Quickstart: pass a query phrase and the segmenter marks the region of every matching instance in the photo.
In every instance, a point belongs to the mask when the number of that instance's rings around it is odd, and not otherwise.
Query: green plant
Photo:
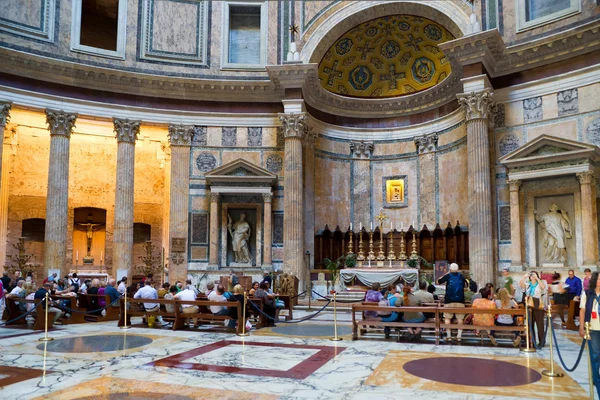
[[[357,260],[355,254],[350,254],[345,258],[344,265],[348,268],[354,268],[356,265]]]
[[[327,258],[323,258],[323,262],[331,275],[331,280],[334,285],[337,281],[339,277],[339,271],[340,267],[344,260],[344,256],[340,256],[337,260],[333,261]]]
[[[419,256],[415,257],[417,258],[411,258],[407,261],[407,265],[411,268],[416,268],[420,265],[421,267],[432,268],[433,264],[432,263],[428,263],[423,257]]]

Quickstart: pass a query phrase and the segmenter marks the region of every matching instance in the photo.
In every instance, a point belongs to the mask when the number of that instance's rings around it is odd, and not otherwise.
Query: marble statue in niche
[[[549,211],[540,217],[535,209],[534,213],[536,220],[541,226],[544,231],[543,240],[543,245],[545,249],[544,261],[548,263],[565,263],[567,252],[566,240],[572,238],[572,231],[567,212],[559,209],[558,205],[554,203],[549,206]]]
[[[246,220],[246,214],[242,213],[239,220],[233,224],[232,217],[228,215],[228,223],[227,227],[232,239],[232,248],[234,256],[234,261],[237,263],[251,263],[251,255],[249,245],[249,241],[251,233],[251,229],[250,226]]]

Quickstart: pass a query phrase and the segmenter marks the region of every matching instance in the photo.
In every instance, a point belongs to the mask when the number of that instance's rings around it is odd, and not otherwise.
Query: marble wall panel
[[[274,213],[273,216],[272,244],[275,245],[283,245],[284,235],[284,213]]]
[[[315,161],[315,225],[316,229],[320,229],[327,224],[331,226],[341,225],[339,226],[349,225],[350,221],[350,169],[348,163],[316,156]]]
[[[262,145],[266,147],[277,147],[277,133],[278,129],[275,127],[263,127],[262,130]]]
[[[600,103],[598,100],[598,93],[600,93],[600,83],[589,85],[578,88],[578,104],[580,113],[598,110],[600,109]]]
[[[261,167],[261,153],[258,151],[222,151],[222,161],[223,165],[227,164],[238,159],[243,159],[256,165]]]
[[[503,205],[498,207],[498,237],[500,241],[510,241],[511,237],[511,232],[510,205]]]
[[[405,188],[405,196],[407,196],[407,207],[400,208],[386,209],[384,211],[394,222],[394,226],[400,226],[401,221],[406,229],[413,221],[417,221],[419,202],[418,192],[417,159],[413,158],[408,160],[383,162],[374,162],[372,166],[373,184],[372,190],[373,194],[372,209],[375,216],[383,206],[383,198],[384,194],[383,185],[384,177],[389,176],[406,175],[407,185]]]
[[[498,157],[502,157],[507,154],[515,150],[522,145],[522,141],[518,133],[512,132],[508,132],[501,136],[500,137],[497,144],[497,153]]]
[[[500,127],[504,127],[506,123],[505,107],[505,103],[497,103],[493,117],[493,119],[494,127],[498,128]]]
[[[208,133],[208,128],[205,126],[195,126],[193,135],[192,140],[192,146],[205,146],[207,145]]]
[[[301,1],[299,5],[300,5],[304,24],[303,29],[316,17],[326,8],[336,2],[328,1]]]
[[[505,103],[505,126],[512,126],[519,125],[523,123],[523,103],[519,101],[515,102]]]
[[[206,213],[193,213],[191,217],[191,244],[207,244],[208,242],[209,215]]]
[[[208,248],[205,246],[191,246],[191,259],[198,260],[206,260],[208,257]]]
[[[373,155],[377,156],[396,155],[411,153],[416,152],[416,147],[413,140],[408,140],[406,141],[399,141],[391,143],[381,143],[375,142],[373,151]]]
[[[542,96],[542,108],[543,110],[542,115],[545,120],[556,118],[558,115],[558,110],[557,97],[556,93]]]
[[[523,122],[528,123],[540,121],[543,119],[543,108],[542,97],[536,97],[524,100],[523,101]]]
[[[247,146],[250,147],[261,147],[262,145],[262,128],[260,127],[251,127],[247,128]]]
[[[40,28],[40,22],[43,16],[45,0],[29,0],[25,1],[21,0],[3,0],[0,9],[0,19],[7,20],[19,24]]]
[[[223,127],[221,131],[222,135],[221,145],[224,146],[229,147],[233,147],[237,146],[237,128],[235,127]]]
[[[357,223],[363,220],[363,224],[371,219],[371,211],[370,207],[371,203],[371,185],[372,185],[370,173],[371,162],[367,160],[354,160],[351,164],[353,175],[353,185],[351,188],[352,193],[351,195],[354,208],[353,222]]]
[[[584,137],[584,141],[588,142],[593,144],[600,145],[600,117],[595,116],[593,117],[589,117],[585,120],[584,124],[585,130]]]
[[[463,124],[453,129],[440,135],[439,134],[438,143],[438,147],[447,145],[453,143],[462,138],[466,136],[466,126],[467,125]],[[414,142],[413,143],[414,146]]]
[[[246,127],[238,127],[237,130],[237,139],[236,146],[240,148],[248,147],[248,128]]]
[[[205,211],[209,210],[209,203],[210,201],[208,196],[191,196],[191,210],[194,211]]]
[[[208,172],[216,167],[221,165],[220,160],[220,155],[218,151],[193,148],[191,152],[192,161],[191,174],[193,176],[203,176]]]
[[[468,191],[468,181],[467,146],[462,146],[456,150],[445,154],[438,154],[438,168],[439,174],[438,179],[439,191],[440,225],[450,222],[455,226],[457,219],[461,224],[468,225],[468,212],[466,198]]]
[[[558,92],[557,96],[558,116],[563,116],[573,114],[579,112],[578,97],[578,92],[577,87],[573,89],[566,90],[564,91]]]
[[[537,126],[527,127],[527,134],[528,142],[543,134],[574,140],[577,140],[577,120],[567,120],[569,121],[564,121]]]
[[[435,161],[435,154],[433,153],[420,154],[418,158],[419,168],[419,204],[420,226],[424,225],[424,224],[431,228],[435,226],[437,222],[436,209],[436,180],[439,178],[436,176]]]
[[[152,0],[153,6],[151,33],[152,45],[151,50],[178,54],[193,55],[197,53],[199,30],[203,28],[200,23],[202,2],[190,2],[166,0]]]
[[[338,155],[349,156],[350,152],[349,141],[342,141],[327,139],[326,137],[322,136],[316,144],[316,148],[329,153],[333,153]]]
[[[208,127],[207,132],[207,145],[210,146],[214,147],[221,146],[222,144],[222,128],[220,127]]]
[[[262,167],[279,176],[283,176],[284,172],[283,163],[283,154],[276,152],[264,152],[264,165]]]
[[[16,153],[11,162],[9,178],[9,196],[39,196],[45,198],[47,193],[49,156],[50,136],[48,131],[24,126],[18,126],[17,131],[19,141]]]

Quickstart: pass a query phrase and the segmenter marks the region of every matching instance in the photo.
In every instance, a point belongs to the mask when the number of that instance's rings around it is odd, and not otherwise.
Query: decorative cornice
[[[116,136],[118,142],[125,142],[135,144],[140,130],[141,121],[132,121],[128,119],[122,119],[114,118],[113,120],[115,136]]]
[[[354,141],[349,142],[350,152],[354,158],[361,159],[370,159],[374,149],[374,142]]]
[[[191,146],[191,140],[193,132],[193,126],[189,125],[168,125],[168,134],[169,142],[171,146]]]
[[[284,137],[287,141],[288,138],[295,138],[302,139],[305,131],[305,126],[306,114],[302,113],[294,114],[295,113],[286,114],[280,113],[279,116],[280,120],[282,123]]]
[[[75,122],[78,116],[77,114],[67,113],[61,110],[61,111],[46,109],[46,121],[51,134],[51,136],[59,135],[62,136],[70,137],[75,126]]]
[[[0,126],[3,127],[9,122],[10,118],[10,111],[12,107],[12,103],[8,102],[4,103],[0,103]]]
[[[493,104],[494,104],[492,94],[488,89],[478,93],[472,92],[469,94],[458,94],[458,100],[465,112],[467,121],[478,119],[488,119],[490,115]]]
[[[267,203],[271,203],[272,201],[273,194],[271,193],[262,193],[262,197],[264,202]]]
[[[581,185],[589,184],[593,183],[595,179],[595,175],[593,171],[586,171],[584,172],[580,172],[576,173],[576,176],[579,181]]]
[[[523,181],[521,180],[508,180],[507,183],[509,186],[509,191],[512,192],[517,192],[519,191],[521,186],[522,186]]]
[[[434,133],[417,137],[414,140],[417,150],[417,154],[423,154],[437,151],[438,140],[439,136],[435,131]]]

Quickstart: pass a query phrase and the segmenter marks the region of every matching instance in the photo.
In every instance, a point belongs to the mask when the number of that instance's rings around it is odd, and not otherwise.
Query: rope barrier
[[[336,302],[342,304],[348,304],[355,303],[359,303],[364,301],[363,299],[359,300],[350,300],[346,301],[342,300],[337,300],[336,298]],[[327,297],[321,295],[315,291],[313,290],[312,292],[323,299],[330,301],[331,301],[331,299]]]
[[[91,314],[100,312],[115,304],[120,300],[121,296],[108,305],[99,309],[95,310],[87,311],[89,310],[74,310],[68,307],[57,304],[55,304],[56,307],[67,312],[74,313],[78,313]]]
[[[581,360],[585,347],[586,343],[586,339],[584,338],[582,342],[580,350],[576,361],[573,367],[572,368],[568,368],[565,363],[563,359],[559,348],[555,330],[552,324],[550,324],[550,329],[552,330],[552,334],[553,336],[556,349],[560,361],[564,369],[568,372],[573,372],[578,366]]]
[[[291,295],[290,300],[293,299],[297,298],[305,294],[306,294],[307,290],[305,290],[305,291],[294,296],[292,296]]]
[[[279,323],[298,323],[306,321],[315,317],[323,311],[331,302],[332,301],[328,301],[322,308],[315,313],[297,320],[287,321],[281,321],[280,319]],[[276,319],[263,312],[255,303],[250,300],[249,299],[249,303],[261,314],[274,321],[276,320]]]
[[[34,312],[35,312],[37,307],[43,300],[41,300],[37,303],[36,303],[32,309],[33,310],[31,310],[12,320],[9,320],[3,323],[0,323],[0,327],[1,326],[7,325],[21,319]],[[9,301],[9,299],[5,299],[8,301]]]

